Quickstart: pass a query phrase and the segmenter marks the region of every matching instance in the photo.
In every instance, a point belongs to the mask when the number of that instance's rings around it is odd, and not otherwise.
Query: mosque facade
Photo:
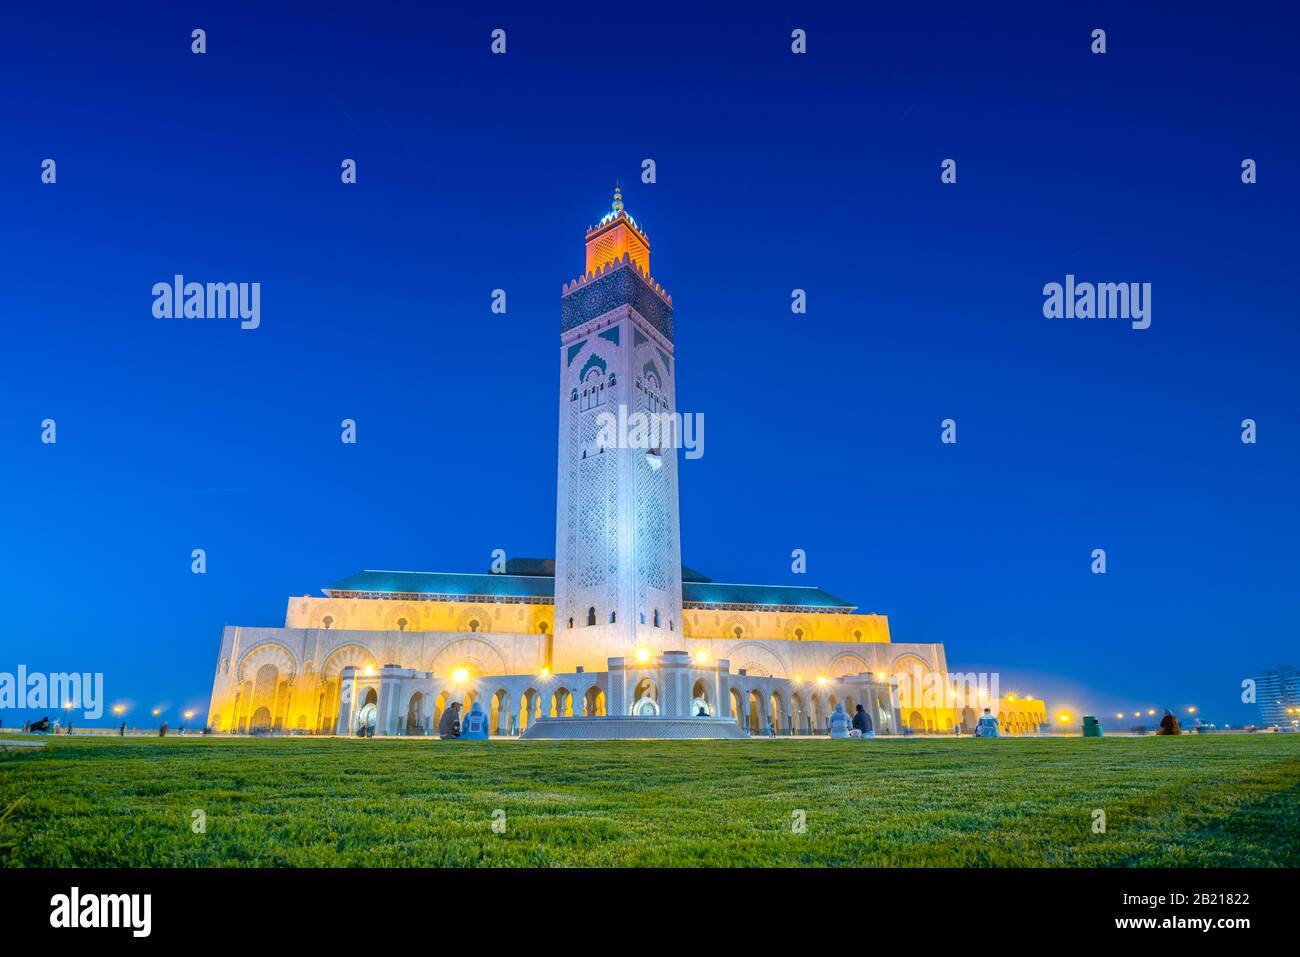
[[[650,275],[650,240],[616,193],[611,210],[587,231],[585,272],[562,287],[559,359],[557,513],[555,559],[502,558],[481,573],[364,570],[334,582],[316,596],[290,597],[283,627],[227,626],[222,632],[208,720],[213,732],[420,735],[435,734],[441,714],[454,702],[483,709],[492,735],[555,736],[575,718],[620,718],[595,724],[612,735],[669,737],[824,734],[835,705],[863,706],[877,734],[945,732],[975,725],[974,703],[918,693],[923,684],[949,687],[944,645],[893,642],[886,616],[868,613],[818,587],[718,582],[682,564],[678,500],[678,450],[674,446],[610,443],[601,426],[622,412],[671,418],[677,409],[672,296]],[[984,693],[1009,733],[1033,733],[1045,722],[1041,701],[1000,699],[995,686]]]

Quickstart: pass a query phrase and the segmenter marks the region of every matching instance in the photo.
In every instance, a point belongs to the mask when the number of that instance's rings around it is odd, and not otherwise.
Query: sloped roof
[[[507,568],[524,574],[479,574],[370,570],[363,570],[331,584],[323,591],[332,597],[347,593],[401,594],[505,598],[554,599],[554,577],[541,572],[554,569],[552,560],[528,559]],[[835,609],[841,611],[854,608],[852,604],[817,587],[713,582],[684,566],[682,588],[684,605],[746,605]]]
[[[683,603],[688,604],[733,604],[812,607],[842,609],[855,607],[853,604],[830,594],[819,587],[805,586],[719,583],[715,582],[687,582],[683,581]]]
[[[499,574],[476,574],[374,570],[363,570],[338,581],[323,589],[327,595],[335,596],[341,592],[399,593],[459,596],[553,598],[554,580],[551,576]]]

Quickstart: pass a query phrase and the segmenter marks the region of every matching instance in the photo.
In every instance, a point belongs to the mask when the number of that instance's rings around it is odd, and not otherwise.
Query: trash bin
[[[1083,716],[1083,737],[1103,737],[1103,730],[1098,720],[1095,716]]]

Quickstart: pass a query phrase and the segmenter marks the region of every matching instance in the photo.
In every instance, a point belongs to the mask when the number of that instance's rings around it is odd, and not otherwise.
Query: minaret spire
[[[617,263],[626,256],[643,275],[649,276],[649,240],[637,222],[625,209],[620,181],[616,181],[611,207],[586,234],[586,258],[585,273],[590,276],[598,269],[611,263]]]

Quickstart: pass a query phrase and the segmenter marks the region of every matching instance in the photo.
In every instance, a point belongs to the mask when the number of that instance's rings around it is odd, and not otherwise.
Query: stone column
[[[736,716],[732,712],[730,676],[729,668],[731,663],[726,659],[717,659],[714,664],[715,671],[714,680],[716,700],[715,715],[720,718],[730,718],[734,720]]]
[[[608,715],[622,717],[629,714],[632,702],[627,700],[628,692],[626,685],[626,659],[622,657],[608,658],[608,687],[606,693],[606,710]]]
[[[384,666],[381,672],[376,709],[376,735],[396,735],[398,717],[401,710],[401,687],[402,669],[390,664]]]
[[[666,651],[661,654],[659,671],[661,682],[661,694],[659,704],[661,716],[672,717],[687,717],[690,713],[690,657],[687,651]]]
[[[351,731],[352,718],[355,701],[356,667],[347,665],[342,671],[340,678],[340,701],[338,718],[334,731],[335,735],[348,736]]]

